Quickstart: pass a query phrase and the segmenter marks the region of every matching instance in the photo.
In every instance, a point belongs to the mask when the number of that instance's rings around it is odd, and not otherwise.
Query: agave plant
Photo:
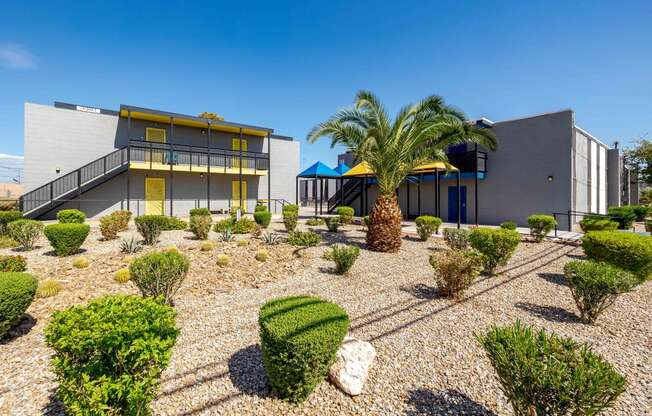
[[[221,231],[220,236],[220,241],[225,242],[229,242],[234,241],[235,237],[231,228],[229,227]]]
[[[122,253],[129,254],[133,254],[138,252],[142,250],[142,246],[135,236],[130,236],[130,237],[122,239],[120,243],[120,249]]]
[[[480,144],[492,150],[498,145],[492,132],[467,123],[463,113],[445,104],[441,97],[432,95],[417,103],[403,107],[392,121],[377,96],[369,92],[361,91],[357,94],[353,107],[339,111],[328,120],[315,126],[306,137],[311,143],[322,137],[330,137],[332,146],[343,145],[353,152],[357,160],[366,162],[375,174],[378,185],[378,195],[370,215],[367,237],[367,246],[374,251],[395,252],[401,246],[401,212],[396,195],[397,188],[417,166],[436,161],[446,161],[446,150],[453,145],[471,142]]]
[[[283,239],[282,236],[276,233],[268,232],[270,233],[264,232],[266,233],[262,233],[261,238],[264,243],[268,245],[273,245],[281,243]]]

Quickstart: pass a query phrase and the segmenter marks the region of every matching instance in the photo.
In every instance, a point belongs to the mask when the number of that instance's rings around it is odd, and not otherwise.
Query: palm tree
[[[441,97],[434,95],[427,97],[420,102],[403,107],[392,121],[377,97],[369,91],[360,91],[356,96],[353,106],[339,111],[328,120],[315,126],[308,134],[307,139],[311,144],[321,137],[330,137],[332,147],[339,143],[352,151],[358,160],[367,162],[375,174],[378,184],[378,195],[371,213],[367,236],[367,245],[372,250],[386,252],[397,252],[401,244],[401,213],[395,193],[400,184],[415,167],[432,161],[447,161],[445,152],[449,146],[470,142],[480,144],[492,150],[496,148],[497,142],[492,132],[467,123],[463,113],[445,104]]]

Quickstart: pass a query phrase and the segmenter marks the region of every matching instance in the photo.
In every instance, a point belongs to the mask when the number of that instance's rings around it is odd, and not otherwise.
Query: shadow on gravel
[[[422,283],[418,283],[411,286],[403,286],[399,288],[402,291],[410,294],[416,298],[421,299],[426,299],[431,300],[436,299],[441,297],[436,287],[429,286]]]
[[[42,409],[43,415],[48,416],[66,416],[63,403],[56,397],[56,393],[54,392],[50,394],[48,404]]]
[[[332,232],[325,230],[317,229],[313,229],[314,232],[322,237],[322,241],[330,245],[335,243],[351,245],[357,245],[361,249],[366,249],[366,243],[364,238],[356,237],[347,235],[345,232]]]
[[[230,357],[228,364],[229,376],[232,383],[242,394],[259,396],[260,397],[267,397],[269,394],[266,375],[262,359],[262,353],[259,345],[255,344],[239,350]]]
[[[538,276],[543,279],[551,283],[556,284],[562,286],[567,286],[567,282],[565,277],[563,274],[555,273],[549,273],[541,272],[543,273],[538,273]]]
[[[417,389],[408,392],[407,404],[412,408],[404,413],[408,416],[429,416],[449,414],[452,415],[468,415],[497,416],[497,414],[488,409],[465,394],[455,389],[450,389],[436,393],[428,389]]]
[[[581,323],[581,320],[575,315],[562,308],[550,306],[542,306],[527,302],[519,302],[514,304],[514,307],[525,311],[532,315],[549,321],[567,323]]]
[[[19,338],[24,335],[28,334],[35,325],[37,321],[29,314],[25,314],[17,324],[9,330],[5,337],[0,339],[0,345],[9,343],[15,339]]]

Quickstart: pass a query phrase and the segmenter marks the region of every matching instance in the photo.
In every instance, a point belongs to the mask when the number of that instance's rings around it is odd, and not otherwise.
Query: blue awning
[[[321,162],[318,161],[314,164],[297,175],[297,177],[302,178],[339,178],[341,175]]]
[[[340,163],[333,169],[340,175],[342,175],[351,169],[349,166],[344,163]]]

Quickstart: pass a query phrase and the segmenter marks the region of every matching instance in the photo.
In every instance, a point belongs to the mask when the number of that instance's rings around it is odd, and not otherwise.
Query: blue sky
[[[370,89],[379,95],[392,113],[403,105],[435,92],[465,111],[468,116],[501,120],[567,108],[575,109],[577,123],[609,144],[618,139],[623,143],[650,132],[652,85],[652,1],[558,1],[492,1],[360,2],[345,1],[263,2],[171,2],[156,5],[145,2],[81,2],[73,7],[71,2],[50,1],[41,3],[7,2],[0,17],[0,153],[22,155],[23,102],[51,103],[56,100],[114,109],[122,103],[192,114],[209,111],[225,116],[227,120],[270,126],[280,134],[291,135],[302,142],[302,167],[319,159],[334,165],[337,152],[330,149],[327,140],[310,146],[303,139],[310,128],[350,102],[358,89]]]

